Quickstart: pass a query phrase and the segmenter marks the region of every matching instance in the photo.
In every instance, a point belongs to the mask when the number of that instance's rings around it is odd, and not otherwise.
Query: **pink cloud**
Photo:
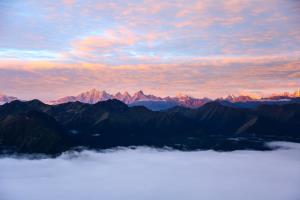
[[[230,93],[250,93],[254,91],[258,93],[266,93],[280,89],[296,89],[300,83],[299,75],[300,67],[300,62],[299,58],[285,56],[281,56],[238,58],[199,58],[190,62],[184,62],[173,64],[136,64],[110,65],[99,63],[68,63],[24,61],[0,61],[0,73],[13,70],[5,79],[0,80],[0,90],[10,89],[9,93],[14,94],[18,90],[22,95],[25,89],[28,96],[32,96],[42,98],[59,97],[60,94],[68,95],[94,87],[101,88],[113,92],[128,90],[130,92],[134,92],[138,89],[143,89],[147,92],[163,96],[172,95],[182,92],[195,96],[201,97],[206,96],[212,97],[223,96]],[[51,94],[44,91],[52,91]]]
[[[133,45],[139,41],[141,39],[135,33],[130,30],[123,27],[119,27],[118,29],[108,30],[107,29],[103,35],[94,35],[88,36],[82,39],[79,39],[73,42],[73,46],[76,52],[77,51],[83,51],[83,52],[87,51],[89,52],[94,51],[105,52],[109,51],[114,48],[117,48],[121,46],[128,46]]]
[[[76,2],[76,0],[63,0],[63,3],[68,6],[73,6]]]

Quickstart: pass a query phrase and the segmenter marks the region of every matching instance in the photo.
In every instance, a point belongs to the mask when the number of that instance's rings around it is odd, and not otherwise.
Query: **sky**
[[[195,200],[203,199],[210,200],[298,200],[300,196],[299,186],[300,182],[300,144],[278,142],[272,144],[283,148],[271,151],[252,151],[248,150],[227,152],[203,151],[188,152],[184,151],[171,151],[146,148],[109,150],[100,152],[89,151],[65,153],[57,158],[29,159],[25,157],[0,157],[0,186],[1,200],[54,200],[64,200],[68,199],[77,200],[87,199],[92,200],[106,199],[113,200],[170,200],[180,200],[184,199]]]
[[[75,95],[83,91],[95,88],[112,93],[127,91],[131,93],[139,90],[161,96],[173,96],[179,93],[183,93],[197,97],[219,97],[231,94],[250,94],[267,95],[285,91],[292,92],[300,87],[300,0],[294,0],[171,0],[167,1],[151,0],[43,0],[0,0],[0,92],[26,99],[38,98],[44,100],[49,100],[68,95]]]

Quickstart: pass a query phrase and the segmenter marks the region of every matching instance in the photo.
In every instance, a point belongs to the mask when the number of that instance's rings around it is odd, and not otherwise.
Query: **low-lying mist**
[[[102,152],[87,151],[66,153],[56,158],[33,159],[8,157],[0,158],[0,200],[7,200],[114,200],[118,199],[123,200],[201,200],[300,200],[300,144],[290,143],[271,143],[275,147],[283,147],[272,151],[240,151],[226,152],[204,151],[184,152],[172,150],[160,150],[142,147],[135,149],[119,149]]]

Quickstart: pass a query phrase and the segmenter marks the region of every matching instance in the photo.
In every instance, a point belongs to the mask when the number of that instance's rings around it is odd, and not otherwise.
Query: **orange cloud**
[[[75,40],[72,44],[73,48],[72,53],[76,55],[87,56],[91,53],[101,54],[102,53],[108,53],[111,51],[117,50],[122,47],[125,46],[130,46],[136,44],[140,39],[140,37],[136,34],[128,29],[124,27],[120,27],[117,29],[106,30],[104,34],[102,35],[94,35],[88,36],[82,39]]]
[[[48,95],[55,94],[57,98],[61,94],[67,94],[71,95],[90,88],[95,87],[105,89],[112,92],[127,90],[133,92],[138,89],[143,89],[147,92],[162,95],[175,95],[179,92],[184,92],[197,97],[207,96],[211,97],[224,96],[230,93],[262,93],[268,91],[276,92],[277,89],[285,90],[286,88],[295,89],[300,85],[299,73],[300,69],[300,62],[299,57],[288,57],[283,55],[281,56],[238,58],[210,58],[193,60],[189,62],[172,63],[164,64],[135,64],[111,65],[99,63],[87,63],[83,62],[77,63],[40,62],[32,61],[25,62],[21,61],[0,61],[0,76],[7,79],[0,79],[0,90],[6,91],[7,88],[18,90],[22,94],[22,90],[31,91],[26,95],[42,95],[37,98],[48,98]],[[52,91],[50,94],[45,91]],[[9,93],[13,94],[15,92],[11,91]]]
[[[90,1],[72,0],[42,1],[34,5],[39,18],[28,16],[11,13],[11,20],[15,18],[17,27],[10,30],[2,38],[10,38],[10,40],[2,40],[0,44],[4,44],[15,41],[11,48],[29,49],[29,53],[25,51],[12,51],[3,47],[0,51],[0,89],[14,88],[20,92],[23,90],[34,91],[33,94],[43,94],[43,89],[59,91],[60,94],[97,87],[114,90],[122,90],[126,89],[134,91],[138,88],[151,92],[171,95],[180,92],[187,92],[196,96],[211,96],[235,92],[230,90],[246,92],[259,91],[277,87],[287,88],[299,86],[299,63],[300,55],[299,50],[300,34],[296,17],[300,14],[287,13],[290,1],[284,2],[278,0],[262,1],[254,1],[228,0],[224,1],[210,0],[186,0],[162,1],[156,0],[134,1]],[[47,49],[47,53],[56,55],[47,59],[39,52],[34,49]],[[10,37],[21,30],[25,33]]]

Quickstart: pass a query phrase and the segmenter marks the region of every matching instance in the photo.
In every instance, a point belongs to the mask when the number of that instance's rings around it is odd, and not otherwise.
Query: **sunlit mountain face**
[[[143,106],[151,110],[157,111],[162,110],[166,110],[178,106],[195,109],[201,107],[207,103],[215,101],[223,102],[223,104],[231,104],[240,107],[256,107],[260,105],[267,104],[287,104],[300,102],[300,89],[292,93],[285,92],[278,94],[273,94],[269,96],[262,97],[258,96],[244,95],[235,95],[231,94],[226,97],[222,97],[214,99],[206,98],[208,97],[201,98],[197,98],[187,95],[179,94],[174,97],[163,97],[157,96],[150,94],[146,94],[141,90],[131,95],[131,94],[126,91],[122,93],[118,92],[115,94],[111,94],[103,90],[101,91],[95,88],[88,91],[86,91],[74,96],[66,96],[55,100],[45,101],[43,102],[50,105],[56,105],[68,103],[73,102],[79,102],[89,104],[94,104],[105,101],[115,99],[120,101],[132,107],[139,106]],[[14,101],[19,99],[16,97],[14,97],[3,94],[0,94],[0,105]]]
[[[97,87],[115,94],[120,91],[127,91],[132,94],[139,90],[161,97],[172,96],[181,93],[198,98],[208,97],[213,98],[225,97],[229,94],[252,96],[266,96],[284,91],[291,93],[299,88],[300,54],[299,2],[294,0],[246,1],[232,0],[225,1],[209,0],[177,0],[164,2],[153,0],[139,1],[65,0],[43,1],[34,0],[24,1],[1,0],[0,5],[1,20],[0,45],[0,92],[23,99],[32,99],[36,98],[46,101],[54,100],[66,96],[71,96]]]

